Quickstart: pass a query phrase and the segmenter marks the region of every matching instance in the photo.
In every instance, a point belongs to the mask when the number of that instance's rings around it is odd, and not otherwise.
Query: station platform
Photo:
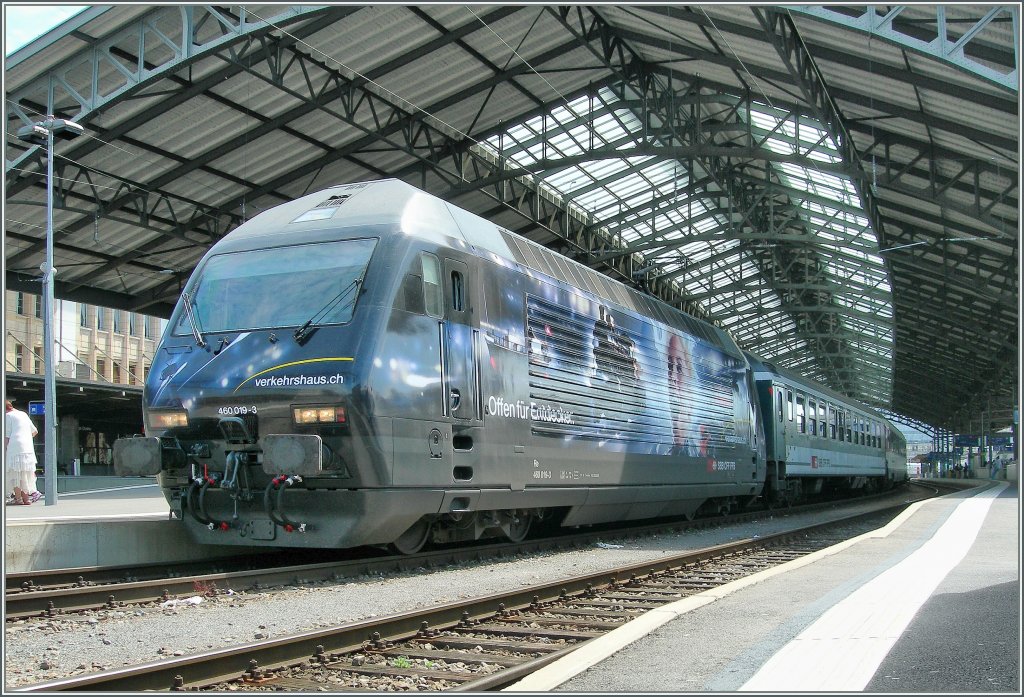
[[[246,554],[250,548],[230,546],[197,546],[188,539],[180,522],[171,520],[169,507],[154,478],[100,477],[60,477],[56,502],[48,507],[42,499],[30,505],[5,505],[4,510],[4,567],[7,572],[35,571],[48,569],[141,564],[192,560]],[[42,493],[44,481],[40,477],[36,485]]]
[[[692,596],[638,618],[509,687],[504,691],[605,693],[706,692],[864,692],[953,693],[976,692],[1020,694],[1020,508],[1016,482],[972,481],[975,487],[911,506],[888,526],[750,578]]]

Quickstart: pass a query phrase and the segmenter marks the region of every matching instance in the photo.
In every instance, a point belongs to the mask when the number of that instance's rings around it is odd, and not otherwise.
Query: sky
[[[70,17],[90,6],[74,5],[11,4],[4,2],[3,6],[4,20],[4,54],[9,55]]]

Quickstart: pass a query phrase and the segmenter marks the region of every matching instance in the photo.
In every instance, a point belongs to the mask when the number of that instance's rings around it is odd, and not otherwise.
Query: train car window
[[[823,402],[819,402],[818,405],[819,436],[823,438],[826,437],[826,404]]]
[[[440,318],[443,314],[443,303],[440,268],[438,258],[432,254],[424,252],[421,256],[421,263],[423,283],[423,292],[425,309],[428,315]]]
[[[817,434],[817,411],[816,402],[813,400],[808,400],[808,408],[809,432],[812,436]]]
[[[788,420],[793,422],[794,418],[793,399],[793,394],[791,390],[786,390],[787,404],[787,410]]]
[[[781,424],[784,420],[784,416],[785,414],[784,410],[783,391],[777,388],[776,395],[778,419]]]
[[[845,427],[846,441],[849,442],[853,442],[852,429],[853,423],[851,417],[851,413],[848,411],[845,412],[846,428]]]
[[[803,395],[798,393],[796,396],[796,409],[797,431],[799,433],[806,433],[805,399]]]
[[[462,273],[453,270],[451,273],[451,292],[452,308],[454,311],[461,312],[465,310],[464,301],[464,281]]]
[[[837,413],[834,405],[828,405],[829,423],[829,437],[833,440],[837,440]]]

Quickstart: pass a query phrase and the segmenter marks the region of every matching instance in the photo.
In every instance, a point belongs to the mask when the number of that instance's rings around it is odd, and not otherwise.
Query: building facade
[[[84,397],[78,404],[58,399],[58,447],[57,462],[62,472],[90,473],[111,474],[113,440],[135,428],[131,422],[108,408],[111,400],[128,397],[128,392],[139,397],[166,320],[137,313],[56,299],[53,320],[55,374],[61,393],[71,389]],[[25,386],[26,390],[41,386],[45,370],[43,299],[41,295],[6,289],[4,309],[5,379],[9,393],[12,385]],[[44,445],[37,437],[37,456],[42,469]],[[43,435],[42,415],[31,415]],[[40,388],[37,395],[29,394],[28,399],[43,399]],[[29,412],[28,405],[19,404],[19,408]],[[121,385],[133,389],[117,391]],[[136,420],[141,424],[140,408]]]

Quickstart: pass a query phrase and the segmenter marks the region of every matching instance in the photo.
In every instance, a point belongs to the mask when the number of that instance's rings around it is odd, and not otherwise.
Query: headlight
[[[293,415],[294,421],[298,424],[314,424],[318,423],[329,424],[341,424],[346,423],[346,409],[342,406],[302,406],[298,407],[293,407]]]
[[[187,411],[168,411],[150,412],[148,415],[149,425],[151,429],[165,429],[188,426],[188,418]]]

